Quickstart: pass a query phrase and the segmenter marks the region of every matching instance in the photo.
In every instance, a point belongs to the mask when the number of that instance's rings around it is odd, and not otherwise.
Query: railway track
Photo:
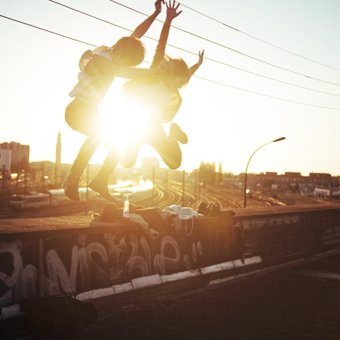
[[[183,199],[183,189],[182,182],[178,181],[169,181],[166,186],[165,183],[156,183],[153,191],[141,192],[135,194],[130,197],[130,202],[146,207],[158,207],[162,209],[165,207],[173,204],[191,207],[196,210],[200,202],[204,201],[209,204],[213,204],[217,203],[222,209],[237,209],[243,207],[243,196],[240,190],[233,189],[233,190],[222,187],[216,187],[212,186],[197,188],[195,189],[191,183],[187,183],[184,189],[184,202]],[[13,211],[7,208],[0,211],[0,218],[25,218],[87,214],[101,210],[106,201],[102,200],[100,201],[94,201],[75,203],[71,201],[65,203],[59,206],[42,208],[33,210],[17,211]],[[263,197],[262,199],[256,197],[254,198],[248,197],[248,207],[264,207],[276,203],[268,200]]]

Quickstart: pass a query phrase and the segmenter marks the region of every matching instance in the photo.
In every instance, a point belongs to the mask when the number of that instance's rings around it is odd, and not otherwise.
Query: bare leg
[[[72,166],[70,174],[67,179],[64,185],[64,190],[66,196],[73,200],[80,201],[79,195],[78,188],[80,178],[89,162],[93,154],[97,148],[101,143],[101,139],[98,137],[89,136],[82,145],[78,154]]]
[[[170,125],[169,138],[175,139],[182,144],[187,144],[188,142],[188,138],[187,136],[176,123],[173,123]]]
[[[170,169],[177,169],[181,165],[182,159],[182,153],[178,142],[176,138],[167,137],[162,126],[160,125],[153,130],[153,134],[149,140],[149,144],[159,153],[162,159]]]
[[[118,199],[111,195],[108,188],[108,184],[110,176],[113,172],[117,166],[119,157],[117,152],[115,149],[111,149],[104,162],[102,166],[94,179],[89,185],[90,188],[101,195],[105,199],[111,202],[117,203]]]

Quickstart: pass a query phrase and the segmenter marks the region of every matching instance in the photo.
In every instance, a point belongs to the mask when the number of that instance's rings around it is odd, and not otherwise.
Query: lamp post
[[[244,178],[244,208],[246,208],[247,204],[247,177],[248,169],[250,162],[252,158],[258,150],[259,150],[265,146],[270,144],[273,143],[285,140],[287,138],[285,137],[280,137],[280,138],[273,140],[264,144],[260,146],[253,152],[248,161],[246,167]]]

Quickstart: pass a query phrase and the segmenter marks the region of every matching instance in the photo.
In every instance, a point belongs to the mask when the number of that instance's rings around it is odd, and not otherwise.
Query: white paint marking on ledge
[[[107,287],[109,288],[105,288],[93,290],[81,293],[79,293],[76,297],[76,299],[81,301],[83,300],[94,299],[108,296],[113,294],[113,290],[112,287]]]
[[[125,283],[119,284],[112,286],[113,292],[113,294],[118,294],[127,292],[132,291],[133,287],[131,282],[129,282]]]
[[[137,278],[131,280],[133,290],[154,286],[162,284],[161,278],[159,274],[155,274],[155,275],[146,276]]]
[[[262,257],[260,256],[252,256],[254,257],[247,258],[245,259],[244,264],[243,264],[241,260],[237,260],[241,265],[242,266],[250,265],[255,264],[261,263],[262,261]]]
[[[226,262],[209,266],[202,268],[201,269],[202,274],[205,275],[214,273],[222,271],[229,270],[233,269],[235,266],[233,262],[234,261],[230,261]]]
[[[94,299],[102,297],[119,294],[131,291],[133,289],[132,286],[131,282],[126,282],[128,283],[118,284],[110,287],[83,292],[76,295],[76,299],[80,301],[91,299]]]
[[[202,274],[200,270],[198,269],[196,270],[190,270],[182,272],[165,275],[162,275],[160,276],[162,283],[172,282],[181,280],[188,279],[201,276]]]
[[[192,278],[213,273],[219,272],[250,265],[260,263],[262,262],[260,255],[245,259],[244,263],[240,260],[230,261],[194,270],[190,270],[182,272],[165,275],[156,274],[152,275],[133,279],[129,282],[115,285],[111,287],[84,292],[77,295],[77,299],[81,301],[83,300],[94,299],[111,295],[115,295],[128,292],[134,290],[146,288],[163,284]],[[234,275],[229,277],[216,280],[212,280],[209,284],[214,284],[218,282],[225,282],[234,279]]]
[[[244,262],[244,263],[239,259],[218,264],[201,268],[202,275],[206,275],[219,272],[233,269],[260,263],[262,262],[262,258],[259,256],[252,256],[254,257],[246,258]]]

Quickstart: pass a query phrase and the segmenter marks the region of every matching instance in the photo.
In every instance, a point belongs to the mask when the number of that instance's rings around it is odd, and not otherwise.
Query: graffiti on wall
[[[45,295],[73,294],[129,281],[133,278],[154,274],[168,274],[212,264],[227,258],[231,254],[226,251],[230,244],[230,235],[228,229],[218,224],[203,229],[201,224],[184,224],[179,228],[166,228],[157,233],[151,234],[136,226],[124,225],[109,231],[98,227],[67,236],[50,235],[46,234],[42,239],[43,246],[39,253],[39,239],[27,240],[23,239],[4,242],[0,242],[0,307],[15,303],[24,298]],[[43,268],[39,271],[39,257]]]

